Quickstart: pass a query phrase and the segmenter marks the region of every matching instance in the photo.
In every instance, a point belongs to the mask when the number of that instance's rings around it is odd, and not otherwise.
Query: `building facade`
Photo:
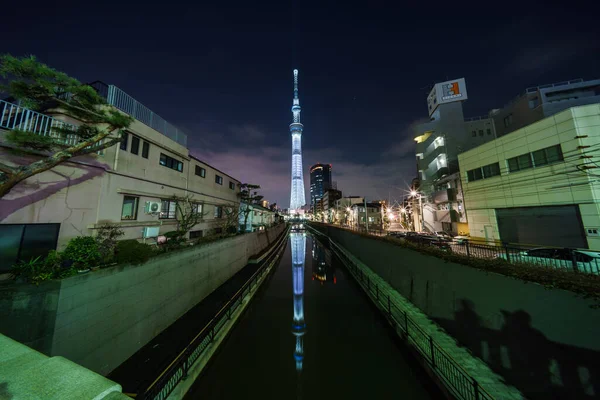
[[[381,212],[381,204],[377,203],[366,203],[366,209],[364,203],[362,204],[355,204],[351,206],[351,226],[360,229],[365,229],[382,230],[383,228],[383,220]]]
[[[595,161],[600,140],[600,103],[570,108],[510,133],[459,155],[460,174],[462,178],[464,198],[471,237],[490,242],[503,242],[600,250],[600,190],[597,185],[598,167]]]
[[[160,117],[116,87],[107,85],[114,97],[108,99],[110,104],[124,112],[129,110],[135,119],[127,131],[126,140],[97,154],[77,157],[50,170],[34,176],[21,183],[0,201],[0,265],[6,269],[17,259],[26,259],[47,253],[48,249],[63,248],[71,238],[84,235],[93,235],[96,229],[106,223],[118,225],[125,233],[122,239],[139,239],[151,244],[157,237],[177,228],[176,207],[178,198],[192,198],[196,212],[202,214],[202,222],[190,230],[189,239],[197,238],[221,229],[227,209],[236,209],[239,205],[239,181],[190,154],[184,134],[166,121],[153,129],[146,117],[153,114],[153,121],[161,121]],[[77,126],[78,122],[56,110],[45,115],[5,102],[0,102],[0,157],[17,166],[35,160],[37,156],[18,156],[12,153],[3,139],[9,129],[21,126],[25,115],[33,115],[53,126],[65,123]],[[43,133],[30,124],[26,128],[35,133]],[[126,108],[135,103],[137,112]],[[129,99],[126,104],[120,101],[124,98]]]
[[[324,211],[317,209],[320,207],[319,202],[323,197],[326,191],[332,188],[331,172],[332,168],[331,164],[316,164],[310,167],[310,186],[311,206],[312,212]]]

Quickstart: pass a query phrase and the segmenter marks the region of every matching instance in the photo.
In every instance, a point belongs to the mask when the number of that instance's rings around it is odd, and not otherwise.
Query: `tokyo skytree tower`
[[[305,252],[306,252],[306,237],[304,233],[300,232],[292,232],[290,235],[292,258],[293,294],[293,304],[294,308],[293,319],[293,327],[292,332],[296,338],[296,342],[294,352],[294,358],[296,362],[296,368],[297,372],[302,372],[304,355],[303,338],[306,331],[306,326],[304,318],[303,299]]]
[[[293,121],[290,125],[290,131],[292,138],[292,154],[291,189],[290,210],[294,211],[298,210],[305,205],[305,196],[303,176],[301,141],[303,129],[300,119],[301,108],[299,103],[298,90],[298,71],[296,68],[293,72],[294,76],[294,96],[292,109],[293,117]]]

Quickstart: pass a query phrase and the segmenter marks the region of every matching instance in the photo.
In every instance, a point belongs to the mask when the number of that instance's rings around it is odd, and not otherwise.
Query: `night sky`
[[[300,69],[300,101],[302,106],[304,175],[308,182],[308,166],[316,162],[333,163],[333,178],[345,195],[367,195],[368,199],[398,197],[415,175],[414,147],[409,126],[427,116],[426,96],[433,83],[465,76],[469,99],[464,105],[465,117],[484,115],[492,108],[501,107],[527,87],[577,78],[600,79],[600,24],[591,2],[541,6],[530,2],[479,2],[477,7],[455,8],[460,2],[415,2],[408,7],[406,2],[361,1],[357,2],[224,1],[187,3],[177,1],[130,4],[126,1],[40,3],[12,1],[2,5],[0,51],[18,55],[34,54],[44,62],[85,82],[100,80],[119,87],[169,121],[187,132],[191,153],[243,181],[261,184],[265,198],[285,208],[289,207],[291,144],[292,69]]]

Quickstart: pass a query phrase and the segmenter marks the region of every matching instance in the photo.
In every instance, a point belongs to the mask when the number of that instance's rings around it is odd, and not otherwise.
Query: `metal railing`
[[[283,233],[273,248],[271,255],[266,258],[262,265],[248,280],[215,315],[208,323],[177,356],[145,390],[137,395],[128,394],[136,399],[149,400],[165,400],[182,380],[186,379],[191,368],[213,341],[226,323],[231,319],[233,314],[242,304],[244,298],[254,289],[258,286],[258,282],[275,262],[285,248],[289,227]]]
[[[187,135],[182,131],[139,102],[119,88],[113,85],[108,85],[100,81],[97,81],[90,84],[90,86],[94,87],[101,96],[105,98],[109,104],[130,115],[134,118],[178,143],[187,147]]]
[[[346,254],[345,250],[330,240],[333,249],[336,254],[375,303],[384,314],[392,325],[423,359],[427,367],[437,375],[446,388],[458,399],[471,400],[493,400],[494,398],[463,368],[428,334],[416,323],[389,296],[382,293],[378,285],[370,279],[354,261]]]
[[[76,131],[76,126],[32,110],[20,106],[0,99],[0,128],[11,129],[17,129],[33,133],[42,136],[51,137],[66,145],[71,146],[79,143],[79,137],[75,134],[65,134],[58,129]]]

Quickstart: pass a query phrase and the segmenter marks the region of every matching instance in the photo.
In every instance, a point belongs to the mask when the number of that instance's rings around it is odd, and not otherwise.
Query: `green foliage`
[[[16,146],[17,150],[25,149],[29,149],[37,151],[51,151],[63,147],[65,147],[54,138],[49,136],[43,136],[25,131],[16,129],[15,129],[8,132],[5,137],[7,141]]]
[[[113,261],[114,259],[118,241],[119,238],[124,235],[124,231],[117,225],[113,224],[104,224],[97,229],[97,234],[95,238],[98,246],[98,251],[100,252],[102,263],[107,264]]]
[[[88,236],[79,236],[70,240],[62,255],[62,259],[66,261],[72,261],[74,268],[83,269],[94,267],[101,261],[102,257],[98,247],[98,244],[94,237]]]
[[[140,243],[136,240],[125,240],[117,242],[116,261],[120,264],[133,264],[135,265],[145,263],[154,253],[152,249],[149,245]]]

